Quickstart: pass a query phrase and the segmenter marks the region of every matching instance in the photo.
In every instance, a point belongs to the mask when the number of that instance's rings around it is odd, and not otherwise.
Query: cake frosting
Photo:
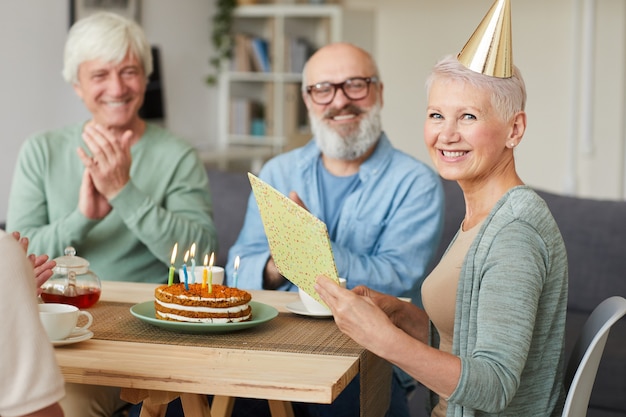
[[[209,292],[208,284],[204,289],[201,284],[189,284],[187,290],[182,282],[171,285],[163,285],[156,288],[154,296],[155,314],[157,319],[182,322],[199,323],[227,323],[251,320],[252,314],[250,304],[251,294],[247,291],[222,285],[212,285],[211,292]]]

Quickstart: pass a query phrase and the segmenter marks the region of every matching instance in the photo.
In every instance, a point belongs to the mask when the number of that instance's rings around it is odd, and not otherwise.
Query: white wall
[[[525,76],[529,97],[528,105],[529,127],[523,142],[516,151],[519,171],[527,183],[547,190],[604,198],[622,198],[624,194],[624,141],[626,4],[620,0],[512,0],[514,59]],[[345,0],[343,4],[352,9],[373,12],[375,24],[350,28],[352,41],[361,36],[374,44],[372,51],[377,58],[385,84],[384,126],[393,142],[402,149],[428,162],[422,132],[425,104],[423,82],[434,62],[445,54],[458,52],[491,5],[492,0]],[[89,117],[71,89],[61,78],[62,50],[68,27],[69,0],[0,0],[0,116],[3,150],[0,154],[0,220],[5,218],[10,182],[17,153],[23,140],[32,133],[82,120]],[[167,121],[167,127],[200,148],[216,142],[216,92],[203,83],[209,70],[210,44],[210,23],[215,0],[142,0],[141,22],[151,42],[161,47]],[[579,62],[574,59],[582,52],[583,11],[587,2],[595,15],[591,21],[595,26],[592,47],[593,92],[589,101],[582,99]],[[580,125],[589,117],[593,147],[587,150]],[[576,103],[591,107],[579,109]]]
[[[519,173],[528,184],[552,191],[602,198],[624,198],[624,75],[625,3],[618,0],[525,0],[512,2],[512,16],[514,60],[524,75],[529,96],[527,108],[529,127],[516,156]],[[423,83],[432,65],[444,55],[458,53],[491,5],[493,0],[440,0],[435,2],[408,0],[347,0],[343,3],[350,8],[369,8],[375,11],[377,32],[375,50],[385,84],[384,126],[392,141],[402,149],[424,160],[429,160],[423,145],[422,127],[426,102]],[[575,60],[581,52],[585,3],[595,13],[591,63],[593,93],[590,101],[581,96],[580,63]],[[586,153],[580,123],[589,117],[593,149]],[[576,103],[589,104],[590,108],[573,107]]]

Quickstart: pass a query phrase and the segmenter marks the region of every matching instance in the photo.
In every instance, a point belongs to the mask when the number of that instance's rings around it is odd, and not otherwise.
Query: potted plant
[[[213,85],[217,82],[218,76],[222,66],[223,61],[231,58],[234,45],[234,39],[232,30],[233,16],[234,9],[237,7],[237,0],[217,0],[217,10],[212,19],[213,24],[211,34],[212,43],[214,47],[214,56],[208,61],[213,68],[213,73],[208,76],[206,81],[209,85]]]

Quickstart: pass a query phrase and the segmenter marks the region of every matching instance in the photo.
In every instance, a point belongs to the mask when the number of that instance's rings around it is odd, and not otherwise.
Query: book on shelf
[[[269,53],[269,42],[262,38],[244,33],[236,33],[234,36],[234,41],[233,56],[231,62],[231,70],[239,72],[271,72],[271,67]]]
[[[284,104],[283,121],[284,119],[283,129],[285,136],[289,136],[292,133],[298,130],[298,109],[301,98],[300,86],[295,83],[285,84],[284,97]]]
[[[272,136],[275,134],[274,121],[275,116],[274,101],[274,92],[275,86],[273,82],[269,82],[264,84],[264,100],[266,105],[265,108],[265,112],[266,136]]]
[[[252,37],[251,40],[252,58],[256,71],[263,72],[270,72],[271,68],[269,54],[269,42],[263,38],[257,37]]]
[[[300,84],[294,83],[285,85],[285,95],[284,99],[285,105],[284,110],[283,129],[285,137],[284,151],[290,150],[304,145],[311,139],[311,135],[307,128],[303,129],[303,125],[306,126],[308,122],[308,114],[302,98],[301,88]]]
[[[242,135],[265,136],[265,107],[262,102],[248,98],[242,97],[232,97],[230,104],[230,133],[234,135]]]
[[[251,60],[252,54],[250,36],[242,33],[238,33],[234,35],[234,41],[233,54],[231,62],[231,71],[246,72],[252,71],[252,64]]]
[[[315,47],[306,38],[300,37],[290,37],[285,43],[285,71],[293,73],[301,73],[306,62],[315,51]]]

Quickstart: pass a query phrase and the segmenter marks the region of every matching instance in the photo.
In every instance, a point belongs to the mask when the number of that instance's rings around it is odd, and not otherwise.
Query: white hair
[[[456,57],[449,55],[440,60],[433,68],[426,82],[426,89],[428,94],[434,80],[457,80],[474,86],[490,93],[492,105],[503,120],[507,121],[519,111],[524,111],[527,97],[525,84],[520,69],[513,65],[513,73],[511,77],[507,78],[499,78],[486,75],[476,72],[467,68],[460,63]]]
[[[133,21],[116,14],[108,12],[98,12],[76,22],[70,29],[65,46],[63,76],[67,82],[75,85],[78,81],[78,70],[81,63],[89,60],[100,59],[106,62],[120,63],[129,51],[141,61],[147,82],[153,68],[151,48],[141,27]]]

